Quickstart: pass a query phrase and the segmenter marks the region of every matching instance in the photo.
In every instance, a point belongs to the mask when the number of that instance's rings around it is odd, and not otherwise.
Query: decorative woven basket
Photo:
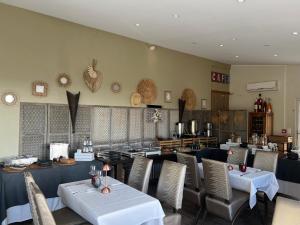
[[[137,87],[137,91],[142,97],[142,103],[146,104],[150,104],[154,102],[156,100],[157,96],[157,89],[154,81],[149,79],[144,79],[140,81]]]
[[[196,105],[196,100],[197,102],[196,96],[193,90],[188,88],[187,88],[183,90],[181,99],[185,100],[186,101],[185,108],[189,111],[194,110]]]

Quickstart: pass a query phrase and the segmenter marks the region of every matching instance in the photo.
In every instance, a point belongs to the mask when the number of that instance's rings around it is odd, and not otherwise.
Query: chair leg
[[[203,217],[201,223],[201,224],[205,225],[205,221],[207,216],[207,211],[205,208]]]
[[[200,207],[197,212],[194,222],[191,224],[197,225],[198,222],[202,211],[202,207]]]

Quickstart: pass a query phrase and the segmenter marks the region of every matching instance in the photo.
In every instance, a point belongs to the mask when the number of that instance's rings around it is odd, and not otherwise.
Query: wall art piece
[[[211,75],[211,81],[214,82],[226,84],[229,84],[230,82],[230,75],[225,74],[216,72],[214,72],[212,70]]]
[[[166,90],[164,92],[164,102],[167,103],[172,103],[172,91]]]
[[[84,81],[87,86],[93,93],[97,91],[101,86],[103,79],[103,74],[99,71],[96,70],[97,61],[94,59],[93,58],[92,65],[89,65],[87,69],[84,71],[83,76]]]
[[[207,99],[201,99],[201,108],[202,110],[206,110],[207,108]]]
[[[113,82],[111,85],[111,91],[114,93],[119,93],[121,90],[121,86],[119,82]]]
[[[1,101],[2,99],[3,104],[10,106],[14,105],[16,104],[18,99],[16,94],[12,92],[8,92],[4,93],[1,97]]]
[[[193,90],[188,88],[184,89],[182,93],[182,97],[181,98],[186,101],[186,102],[185,106],[188,111],[194,110],[196,105],[196,96]]]
[[[78,109],[78,104],[80,96],[80,92],[79,92],[76,94],[74,94],[70,92],[66,91],[67,98],[69,107],[70,114],[72,126],[72,133],[75,133],[75,129],[77,113]]]
[[[154,81],[150,79],[144,79],[140,81],[137,87],[137,91],[142,97],[142,103],[146,104],[150,104],[154,102],[156,100],[157,96],[157,89]]]
[[[48,84],[46,82],[40,81],[36,81],[32,83],[32,95],[37,96],[43,96],[43,97],[47,96],[48,88]]]
[[[131,106],[137,107],[141,105],[142,100],[142,96],[138,93],[137,92],[133,92],[131,96],[130,103],[131,101]]]
[[[57,82],[60,87],[65,87],[65,88],[71,85],[71,79],[69,75],[65,73],[60,73],[58,77],[57,78]]]

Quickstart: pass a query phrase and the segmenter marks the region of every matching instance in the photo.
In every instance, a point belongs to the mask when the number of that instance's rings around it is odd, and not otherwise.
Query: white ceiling
[[[239,3],[235,0],[0,0],[5,3],[91,27],[107,31],[179,51],[230,64],[300,64],[300,0],[248,0],[244,3]],[[299,31],[299,36],[290,35],[294,31]],[[175,19],[173,14],[179,14],[179,18]],[[139,23],[139,28],[134,24]],[[225,45],[221,48],[219,44]],[[273,54],[278,54],[277,58]],[[272,45],[267,47],[263,45]]]

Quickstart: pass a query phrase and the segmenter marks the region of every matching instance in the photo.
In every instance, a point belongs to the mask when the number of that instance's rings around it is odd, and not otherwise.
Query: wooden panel
[[[230,94],[229,92],[211,91],[211,107],[212,111],[225,110],[229,110],[229,98]]]

